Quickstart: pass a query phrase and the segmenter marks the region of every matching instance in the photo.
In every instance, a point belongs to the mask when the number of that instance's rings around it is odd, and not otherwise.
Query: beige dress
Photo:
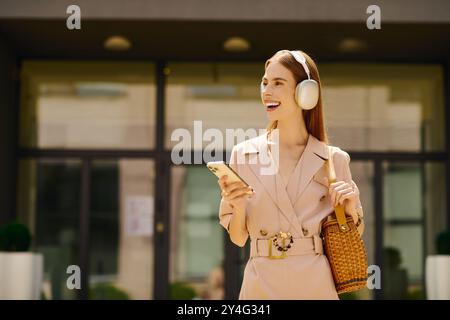
[[[268,174],[261,170],[273,164],[268,147],[267,135],[263,134],[235,145],[231,153],[230,166],[256,191],[255,195],[247,200],[246,215],[246,225],[250,240],[251,254],[245,268],[239,299],[338,299],[328,259],[322,252],[322,245],[320,237],[320,222],[333,211],[328,192],[328,185],[321,180],[327,176],[325,161],[328,157],[327,145],[310,134],[305,148],[286,186],[278,173]],[[268,239],[281,230],[290,232],[294,238],[294,245],[298,250],[288,249],[302,254],[288,255],[285,259],[268,259]],[[348,153],[337,147],[333,147],[334,159],[337,180],[352,181],[349,165],[350,159]],[[227,230],[234,211],[222,197],[220,204],[219,215],[220,224]],[[269,155],[269,162],[261,154]],[[279,254],[273,246],[273,255]]]

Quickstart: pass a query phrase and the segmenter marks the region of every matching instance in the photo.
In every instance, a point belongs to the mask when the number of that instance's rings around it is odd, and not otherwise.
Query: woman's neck
[[[302,115],[300,115],[286,119],[278,120],[277,126],[279,137],[279,144],[281,148],[294,148],[300,146],[305,146],[308,140],[309,134],[306,128]]]

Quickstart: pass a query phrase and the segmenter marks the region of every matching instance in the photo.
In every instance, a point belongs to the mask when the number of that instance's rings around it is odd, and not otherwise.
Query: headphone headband
[[[305,56],[303,55],[301,51],[283,50],[288,52],[293,56],[295,60],[301,64],[306,73],[308,77],[308,79],[312,79],[310,77],[310,73],[309,69],[307,65]]]

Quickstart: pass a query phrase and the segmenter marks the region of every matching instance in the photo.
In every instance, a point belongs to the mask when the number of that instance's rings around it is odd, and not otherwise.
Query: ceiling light
[[[131,42],[126,38],[122,36],[114,35],[116,36],[111,36],[106,39],[104,43],[104,47],[108,50],[117,51],[125,51],[130,49],[131,47]]]
[[[365,50],[367,48],[367,44],[364,42],[355,38],[346,38],[341,41],[338,47],[340,51],[349,53],[352,52],[357,52]]]
[[[230,37],[223,43],[224,50],[231,52],[240,52],[247,51],[250,49],[250,45],[249,41],[243,38],[239,37]]]

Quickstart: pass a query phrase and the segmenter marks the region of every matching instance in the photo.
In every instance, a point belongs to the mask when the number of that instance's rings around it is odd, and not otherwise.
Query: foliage
[[[129,300],[130,298],[128,294],[124,291],[109,283],[100,283],[102,284],[97,284],[93,286],[89,289],[89,293],[88,296],[90,300]]]
[[[436,245],[437,253],[440,255],[450,255],[450,229],[443,231],[437,235],[436,240]]]
[[[31,242],[31,234],[28,228],[24,225],[20,223],[15,222],[6,225],[0,228],[0,251],[13,252],[25,252],[29,250]]]
[[[175,300],[191,300],[197,297],[197,294],[194,288],[193,288],[187,284],[182,282],[175,282],[170,284],[170,299]]]

